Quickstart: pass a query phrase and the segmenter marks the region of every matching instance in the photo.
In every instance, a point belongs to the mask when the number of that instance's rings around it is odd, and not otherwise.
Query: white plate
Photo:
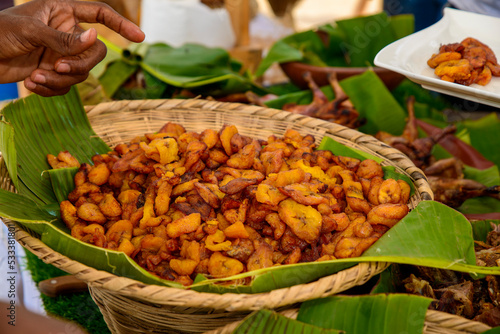
[[[474,84],[468,86],[447,82],[442,80],[434,74],[434,70],[427,65],[427,61],[433,53],[437,53],[441,44],[458,43],[468,37],[472,37],[489,46],[498,58],[500,55],[500,18],[488,16],[450,8],[445,8],[443,18],[433,25],[396,41],[382,49],[376,56],[374,60],[375,65],[400,73],[427,89],[500,108],[500,77],[495,77],[485,86]]]

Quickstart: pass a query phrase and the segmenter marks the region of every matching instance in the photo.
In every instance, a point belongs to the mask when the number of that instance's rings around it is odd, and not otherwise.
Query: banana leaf
[[[500,224],[500,220],[481,220],[477,221],[472,221],[471,223],[473,231],[473,234],[474,240],[485,242],[486,242],[487,238],[487,234],[491,231],[492,231],[492,224],[496,225]]]
[[[441,122],[445,122],[446,118],[442,111],[446,109],[452,109],[452,104],[442,95],[437,93],[423,88],[419,85],[408,79],[404,79],[398,86],[391,90],[393,96],[401,106],[406,106],[407,97],[413,96],[415,99],[415,114],[416,118],[428,120],[431,119],[439,120]]]
[[[329,24],[321,26],[317,29],[328,36],[328,42],[324,43],[314,29],[290,35],[276,42],[272,46],[266,56],[259,65],[255,72],[256,77],[261,76],[272,64],[296,61],[318,66],[363,67],[373,65],[373,60],[375,56],[382,48],[398,39],[414,32],[414,19],[412,15],[406,14],[388,17],[385,11],[374,15],[359,17],[336,21],[336,25]]]
[[[370,292],[370,294],[394,293],[399,293],[396,282],[398,281],[394,274],[394,271],[399,269],[399,265],[391,264],[388,268],[378,275],[378,280]]]
[[[301,322],[283,316],[273,311],[263,309],[252,313],[231,333],[236,334],[253,334],[251,333],[260,334],[280,334],[284,333],[299,334],[340,334],[344,332],[338,330],[321,328],[314,325]]]
[[[104,90],[105,94],[109,97],[113,97],[120,87],[139,69],[139,65],[135,64],[130,64],[126,62],[122,61],[115,61],[108,66],[106,70],[99,78],[99,80]]]
[[[71,174],[75,170],[45,172],[49,169],[46,159],[47,152],[55,154],[65,148],[81,161],[91,163],[91,156],[97,153],[106,153],[109,149],[94,133],[74,89],[63,97],[45,98],[33,95],[10,104],[2,111],[6,124],[13,127],[15,149],[3,155],[8,165],[15,158],[19,163],[17,173],[20,185],[26,185],[26,190],[17,195],[3,190],[0,194],[0,215],[20,222],[40,235],[41,240],[53,249],[75,260],[98,269],[150,283],[178,287],[176,283],[159,279],[151,275],[122,253],[103,249],[76,240],[67,233],[67,229],[58,217],[58,203],[71,188]],[[480,273],[499,273],[498,268],[484,268],[475,266],[471,226],[462,214],[436,202],[422,202],[359,258],[334,260],[316,263],[300,263],[295,265],[277,266],[235,276],[222,280],[208,280],[198,276],[192,288],[201,291],[224,292],[244,292],[255,293],[312,281],[320,277],[332,274],[361,262],[373,261],[406,263]],[[256,277],[250,286],[237,286],[214,284],[238,279],[250,276]],[[350,150],[349,155],[355,155],[360,153]],[[348,153],[344,146],[341,154]]]
[[[243,333],[266,333],[270,334],[293,333],[337,333],[360,334],[376,334],[409,333],[422,334],[426,312],[431,300],[423,297],[407,295],[392,295],[358,296],[360,297],[338,296],[304,302],[301,306],[296,320],[286,318],[273,311],[267,310],[256,311],[249,316],[234,330],[232,334]]]
[[[482,333],[483,334],[500,334],[500,327],[495,327]]]
[[[337,296],[307,301],[302,304],[296,320],[309,324],[313,324],[318,327],[341,330],[350,334],[375,334],[410,333],[419,334],[423,333],[425,316],[432,299],[418,296],[399,294],[376,294],[378,295],[355,296]]]
[[[500,212],[500,200],[493,198],[484,196],[466,200],[457,210],[465,214],[489,213],[494,212]],[[477,181],[487,186],[493,186],[500,185],[500,174],[497,165],[485,170],[480,170],[467,166],[466,165],[464,172],[464,178],[471,179]]]
[[[500,128],[500,121],[495,113],[490,113],[492,114],[476,120],[469,120],[454,122],[457,128],[455,135],[461,145],[456,144],[456,147],[450,147],[451,153],[445,148],[439,144],[435,145],[432,152],[433,157],[438,160],[455,156],[464,160],[464,178],[473,180],[481,183],[489,187],[492,186],[500,185],[500,176],[498,168],[498,150],[495,148],[500,144],[500,140],[496,134]],[[494,198],[484,196],[466,200],[457,210],[465,214],[474,214],[500,212],[500,201]],[[425,108],[416,103],[415,108],[417,118],[435,126],[439,128],[444,128],[450,123],[443,121],[443,112],[440,116],[429,108],[425,113]],[[419,128],[419,132],[421,136],[427,136],[428,134]],[[423,98],[423,100],[429,103],[433,100]],[[476,168],[467,165],[480,166]],[[492,167],[485,168],[492,165]]]
[[[486,157],[486,158],[494,163],[498,166],[500,166],[500,151],[498,148],[500,144],[500,139],[498,135],[500,128],[500,119],[496,113],[492,112],[489,115],[477,120],[466,120],[461,123],[468,131],[470,139],[470,144]]]
[[[267,93],[266,90],[254,83],[249,73],[242,73],[242,64],[230,57],[227,51],[221,48],[211,48],[196,44],[187,44],[175,48],[163,43],[147,44],[148,43],[132,44],[128,48],[121,49],[108,41],[104,42],[111,52],[93,73],[98,77],[107,96],[117,98],[115,94],[119,93],[119,98],[124,97],[138,99],[145,98],[167,98],[166,94],[174,91],[167,86],[182,89],[188,89],[193,90],[195,94],[202,92],[209,95],[223,95],[250,90],[263,94]],[[139,82],[138,86],[127,92],[120,91],[129,79],[134,79],[133,75],[141,70],[145,77],[144,83]]]
[[[283,63],[295,61],[302,61],[309,64],[319,66],[326,66],[326,63],[320,59],[326,59],[327,55],[325,46],[316,32],[311,30],[291,35],[279,40],[272,45],[267,55],[260,63],[255,73],[256,78],[262,76],[269,67],[275,63]],[[337,57],[333,57],[339,66],[346,63],[342,53],[339,58],[337,53]],[[314,54],[318,55],[310,60],[305,55],[312,55]]]
[[[7,170],[8,170],[10,175],[11,181],[16,188],[19,187],[18,181],[17,170],[16,165],[17,167],[17,158],[15,154],[10,152],[15,152],[14,136],[13,129],[11,126],[0,120],[0,152],[6,152],[3,154],[8,154],[12,156],[12,159],[6,165]]]
[[[91,73],[94,77],[99,78],[106,70],[109,64],[122,58],[122,49],[101,36],[97,37],[106,45],[107,51],[105,58],[100,62],[93,68],[92,67]]]
[[[284,93],[276,98],[275,98],[264,103],[268,108],[282,109],[285,104],[289,103],[293,103],[301,105],[311,103],[313,99],[313,94],[309,89],[304,91],[295,91],[288,93]],[[330,86],[324,86],[319,89],[327,96],[328,100],[332,100],[335,96],[334,92]]]
[[[374,135],[379,131],[386,131],[396,135],[400,135],[405,127],[406,112],[404,110],[394,98],[391,93],[376,74],[372,71],[367,71],[362,74],[347,78],[339,82],[345,92],[362,118],[367,119],[366,124],[360,127],[358,130],[364,133]]]
[[[340,85],[352,102],[355,108],[360,114],[359,118],[365,120],[365,124],[359,128],[361,132],[374,135],[379,131],[385,131],[396,135],[400,135],[405,127],[407,114],[405,110],[398,102],[377,75],[373,71],[369,70],[361,74],[339,81]],[[312,92],[308,90],[283,95],[265,103],[267,107],[281,109],[285,103],[308,104],[312,102]],[[330,86],[320,87],[330,101],[336,96]]]

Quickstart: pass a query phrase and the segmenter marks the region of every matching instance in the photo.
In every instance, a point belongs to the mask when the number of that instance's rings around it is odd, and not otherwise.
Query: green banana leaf
[[[11,181],[16,188],[19,187],[18,181],[17,170],[16,165],[17,167],[17,161],[15,153],[13,156],[10,152],[15,152],[14,135],[12,127],[4,122],[0,120],[0,152],[5,152],[5,154],[11,154],[13,158],[6,165],[7,170],[8,170],[10,175]]]
[[[406,123],[405,119],[407,115],[405,111],[394,98],[391,93],[376,74],[372,71],[366,71],[359,75],[347,78],[339,82],[344,91],[347,95],[362,118],[366,119],[366,124],[360,127],[358,130],[364,133],[374,135],[379,131],[386,131],[390,129],[392,134],[401,135]]]
[[[394,293],[398,293],[397,284],[399,282],[395,276],[394,273],[395,270],[399,269],[399,265],[391,264],[388,268],[378,275],[378,280],[370,292],[370,294]]]
[[[294,103],[300,105],[307,104],[311,103],[313,99],[313,94],[309,89],[304,91],[293,91],[289,93],[284,93],[276,98],[269,100],[264,103],[268,108],[282,109],[285,104],[290,103]],[[327,96],[328,100],[332,100],[335,96],[334,92],[330,86],[324,86],[319,89]]]
[[[500,334],[500,327],[495,327],[482,333],[483,334]]]
[[[487,238],[487,234],[492,230],[492,226],[491,225],[492,223],[496,225],[500,224],[500,220],[481,220],[479,221],[472,221],[471,223],[473,231],[473,234],[474,240],[485,242],[486,242]]]
[[[318,327],[341,330],[350,334],[387,334],[398,333],[419,334],[423,333],[425,316],[432,299],[418,296],[399,294],[379,294],[363,296],[337,296],[307,301],[302,304],[296,320],[309,324],[313,324]]]
[[[236,334],[280,334],[284,333],[297,334],[340,334],[344,332],[338,330],[321,328],[314,325],[301,322],[283,316],[275,312],[264,309],[252,313],[231,333]]]
[[[39,208],[35,202],[24,196],[1,189],[0,190],[0,207],[1,217],[17,221],[22,223],[33,221],[33,218],[48,222],[55,221],[56,217],[48,212]]]
[[[465,165],[464,170],[464,178],[473,180],[481,183],[489,187],[492,186],[500,185],[500,180],[498,152],[497,146],[500,145],[500,140],[496,134],[500,128],[500,121],[495,113],[492,113],[487,116],[476,120],[468,120],[455,122],[457,129],[455,137],[470,145],[478,151],[488,160],[496,164],[495,166],[481,170]],[[494,198],[484,196],[467,200],[456,210],[466,214],[500,212],[500,201]],[[444,121],[444,114],[441,112],[435,112],[430,105],[415,103],[415,110],[416,117],[423,120],[428,123],[441,128],[445,127],[450,124]],[[445,148],[438,144],[433,147],[432,155],[438,160],[453,157]],[[427,136],[426,132],[419,130],[420,136]],[[430,99],[424,100],[430,104]]]
[[[446,118],[442,111],[446,109],[451,109],[452,105],[444,96],[435,92],[422,88],[422,86],[408,79],[404,79],[398,86],[391,90],[393,96],[401,106],[406,106],[407,97],[413,96],[415,99],[415,116],[419,119],[423,119],[429,123],[429,119],[434,119],[445,123]]]
[[[409,26],[413,27],[413,17],[409,15],[405,16],[406,20],[395,20],[384,12],[382,12],[375,15],[336,21],[337,27],[345,33],[346,39],[342,45],[349,58],[349,66],[358,67],[373,65],[373,60],[378,52],[385,46],[402,37],[399,33],[413,33],[413,28],[407,29]],[[398,29],[402,24],[405,29]],[[397,23],[397,28],[394,24]]]
[[[283,63],[295,61],[302,61],[309,64],[319,66],[326,66],[325,62],[321,60],[321,58],[326,59],[327,55],[325,46],[316,32],[310,30],[291,35],[279,40],[272,45],[267,55],[260,63],[255,73],[256,78],[262,76],[269,67],[275,63]],[[342,53],[339,58],[338,53],[337,57],[333,56],[338,65],[345,64]],[[314,54],[319,55],[313,59],[309,59],[305,56]]]
[[[496,212],[500,212],[500,200],[494,198],[482,196],[484,197],[473,198],[465,201],[457,210],[465,214],[487,213]],[[464,172],[464,178],[471,179],[477,181],[487,186],[493,186],[500,185],[500,174],[497,165],[485,170],[480,170],[467,166],[466,165]]]
[[[267,310],[256,311],[249,316],[234,330],[232,334],[245,333],[260,333],[277,334],[286,333],[329,333],[366,334],[375,334],[410,333],[421,334],[423,330],[426,312],[432,299],[417,296],[394,294],[384,295],[380,294],[371,296],[338,296],[304,302],[301,306],[296,320],[286,318],[273,311]]]
[[[486,157],[486,158],[494,163],[498,166],[500,166],[500,149],[499,151],[500,140],[498,133],[500,129],[500,119],[496,113],[492,112],[489,115],[477,120],[466,120],[460,123],[468,130],[470,140],[470,144]]]
[[[368,70],[361,74],[338,81],[341,87],[349,97],[355,108],[360,114],[359,118],[365,120],[365,124],[358,129],[362,132],[373,135],[380,131],[385,131],[396,135],[400,135],[405,127],[407,114],[404,108],[400,105],[374,71]],[[271,108],[281,109],[286,103],[307,104],[311,103],[313,96],[311,91],[307,90],[283,95],[264,104]],[[320,87],[330,101],[336,96],[330,86]]]
[[[91,163],[91,156],[97,153],[106,153],[109,149],[94,133],[74,89],[63,97],[45,98],[34,95],[10,104],[2,111],[5,122],[13,128],[15,148],[3,156],[8,165],[17,158],[19,183],[27,188],[18,194],[1,191],[0,216],[16,220],[39,234],[42,241],[55,250],[75,260],[99,269],[150,283],[172,286],[179,286],[173,282],[161,280],[151,275],[122,253],[102,249],[76,240],[69,235],[64,225],[58,217],[58,202],[71,188],[71,175],[75,170],[45,172],[49,169],[46,159],[47,151],[56,154],[65,148],[81,161]],[[484,268],[475,266],[472,235],[470,224],[460,213],[436,202],[422,202],[359,258],[272,267],[231,277],[223,280],[209,280],[199,277],[191,288],[201,291],[220,292],[244,292],[255,293],[312,281],[322,276],[329,275],[362,262],[375,261],[405,263],[438,267],[478,273],[498,273],[498,268]],[[216,284],[221,282],[236,280],[248,276],[255,276],[254,282],[249,286],[236,286]],[[352,151],[348,152],[345,146],[341,152],[356,156],[360,152]],[[27,211],[23,208],[29,206],[32,210]]]
[[[97,37],[106,45],[107,51],[105,58],[94,67],[91,71],[91,73],[94,77],[99,78],[106,70],[109,64],[122,58],[122,49],[101,36]]]
[[[122,61],[115,61],[108,66],[106,70],[99,78],[99,80],[104,90],[105,94],[109,97],[113,97],[118,90],[139,68],[139,64],[130,64],[126,62]]]
[[[74,178],[79,168],[73,167],[74,168],[69,168],[51,169],[45,172],[49,174],[52,187],[58,203],[59,203],[67,199],[69,194],[74,188]]]
[[[324,43],[314,29],[290,35],[276,42],[272,46],[256,70],[255,76],[260,77],[273,63],[282,63],[296,61],[318,66],[363,67],[373,65],[373,60],[375,56],[382,48],[398,39],[414,32],[414,16],[406,14],[390,17],[384,12],[372,15],[336,21],[336,25],[327,24],[316,29],[328,35],[328,42]]]
[[[263,94],[268,93],[265,89],[257,85],[252,79],[249,73],[242,73],[242,64],[230,57],[227,51],[221,48],[211,48],[196,44],[187,44],[175,48],[163,43],[150,44],[144,43],[131,45],[125,49],[121,49],[109,41],[104,41],[110,51],[110,56],[105,58],[93,72],[99,79],[107,96],[117,98],[167,98],[166,94],[173,93],[174,89],[167,89],[168,86],[180,89],[191,89],[195,94],[200,93],[216,96],[251,90]],[[131,91],[119,92],[138,70],[143,72],[145,77],[144,83],[146,87],[135,87]]]

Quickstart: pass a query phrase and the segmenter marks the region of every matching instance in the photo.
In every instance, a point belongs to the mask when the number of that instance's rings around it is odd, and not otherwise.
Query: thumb
[[[85,31],[72,34],[56,30],[46,26],[46,29],[40,33],[38,40],[39,44],[48,48],[64,56],[70,56],[79,54],[91,47],[97,41],[97,32],[93,27]]]

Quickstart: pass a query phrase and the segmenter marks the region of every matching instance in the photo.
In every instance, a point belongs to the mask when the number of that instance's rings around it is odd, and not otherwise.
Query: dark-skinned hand
[[[35,0],[0,11],[0,83],[24,81],[24,86],[29,90],[42,96],[62,95],[68,92],[72,86],[83,81],[88,77],[90,70],[106,56],[106,47],[97,37],[97,31],[93,28],[85,31],[77,24],[82,23],[99,23],[108,27],[132,42],[138,43],[143,41],[145,36],[138,26],[123,17],[105,3],[68,0]]]

